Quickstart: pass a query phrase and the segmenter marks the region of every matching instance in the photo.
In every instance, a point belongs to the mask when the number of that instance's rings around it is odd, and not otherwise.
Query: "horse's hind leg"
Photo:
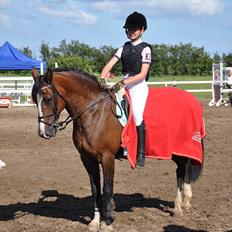
[[[174,202],[174,214],[177,215],[183,215],[182,204],[182,193],[184,181],[185,173],[185,160],[184,158],[173,155],[172,159],[177,165],[176,173],[177,185],[177,193]]]
[[[185,165],[185,173],[183,189],[184,200],[183,201],[183,208],[186,208],[184,209],[188,210],[192,207],[191,206],[190,202],[192,198],[192,189],[190,184],[191,182],[191,176],[192,170],[188,168],[191,166],[191,161],[192,160],[188,159]]]
[[[183,214],[182,207],[182,196],[183,180],[183,169],[182,171],[181,167],[177,167],[176,171],[177,185],[177,190],[176,197],[174,201],[174,213],[176,214],[181,215]]]
[[[189,210],[191,207],[190,200],[191,202],[192,196],[192,191],[190,183],[184,183],[184,189],[183,187],[184,196],[183,207],[187,210]]]
[[[86,155],[85,156],[81,156],[81,159],[89,175],[92,193],[92,194],[94,201],[94,216],[93,220],[89,223],[88,227],[90,231],[95,232],[99,231],[100,227],[100,217],[101,199],[101,195],[100,176],[100,171],[98,162]]]

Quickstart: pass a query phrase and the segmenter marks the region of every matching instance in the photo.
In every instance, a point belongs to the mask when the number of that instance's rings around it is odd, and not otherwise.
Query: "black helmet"
[[[144,27],[144,30],[148,29],[147,28],[147,23],[146,19],[144,15],[135,11],[134,13],[130,14],[127,18],[124,26],[122,27],[126,29],[131,28],[140,27]]]

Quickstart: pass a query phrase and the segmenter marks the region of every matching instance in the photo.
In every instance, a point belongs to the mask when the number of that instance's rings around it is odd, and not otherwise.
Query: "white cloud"
[[[121,12],[120,5],[120,3],[115,1],[112,1],[107,0],[103,1],[96,1],[93,3],[92,4],[93,8],[94,8],[101,11],[114,14],[117,15]]]
[[[10,0],[0,0],[0,8],[5,7],[9,5],[10,5]]]
[[[90,25],[95,23],[96,21],[96,17],[85,12],[81,10],[79,10],[63,11],[56,10],[45,7],[39,7],[39,10],[44,14],[48,16],[56,18],[57,17],[60,19],[67,20],[74,23],[81,24]]]
[[[223,8],[223,4],[222,1],[214,0],[203,0],[205,1],[197,0],[192,0],[190,5],[189,2],[190,1],[185,0],[185,4],[186,6],[192,14],[203,14],[214,15]]]
[[[170,12],[181,12],[185,11],[192,14],[193,15],[200,15],[198,14],[205,15],[213,15],[215,14],[222,9],[223,5],[222,1],[218,0],[203,0],[205,1],[199,0],[164,0],[166,1],[160,0],[145,0],[146,4],[147,5],[151,7],[158,8],[160,8],[164,10],[168,10]]]
[[[12,26],[10,18],[9,19],[8,15],[5,14],[0,12],[0,24],[3,28],[8,29],[12,28]]]
[[[131,10],[135,9],[143,11],[147,10],[156,14],[160,14],[168,12],[175,15],[177,13],[181,14],[183,13],[189,13],[192,15],[214,15],[223,8],[223,1],[219,0],[126,0],[128,1],[123,0],[119,1],[113,0],[95,0],[95,4],[94,2],[93,5],[96,9],[106,12],[119,12],[131,9]]]
[[[0,0],[0,26],[3,28],[8,29],[12,28],[11,20],[7,13],[5,12],[3,11],[5,11],[4,8],[6,8],[10,6],[10,0]]]
[[[38,9],[45,15],[49,16],[50,17],[56,17],[60,19],[58,20],[66,20],[70,22],[71,23],[88,25],[95,24],[97,20],[96,21],[96,17],[81,10],[76,7],[71,8],[68,10],[58,10],[51,8],[48,7],[44,5],[42,6],[41,4]]]

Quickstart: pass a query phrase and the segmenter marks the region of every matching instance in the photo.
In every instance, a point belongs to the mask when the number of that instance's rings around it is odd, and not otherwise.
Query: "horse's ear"
[[[36,81],[38,77],[38,73],[36,69],[34,68],[32,68],[32,74],[34,81]]]
[[[53,75],[53,71],[49,68],[48,67],[45,81],[48,83],[51,83],[52,81]]]

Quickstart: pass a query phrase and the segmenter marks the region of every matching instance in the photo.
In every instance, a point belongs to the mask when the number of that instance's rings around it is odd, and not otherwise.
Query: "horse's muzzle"
[[[53,125],[43,125],[45,124],[41,125],[43,126],[39,125],[39,131],[38,129],[39,136],[45,139],[49,139],[56,136],[57,129],[58,127],[56,123],[51,124]]]

